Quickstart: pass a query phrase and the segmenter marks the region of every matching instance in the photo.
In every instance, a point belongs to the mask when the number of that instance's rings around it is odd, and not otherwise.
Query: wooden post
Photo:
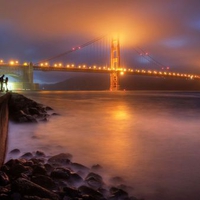
[[[0,168],[3,165],[5,158],[7,147],[8,129],[9,117],[9,113],[8,102],[10,98],[11,94],[9,93],[6,94],[0,97]]]

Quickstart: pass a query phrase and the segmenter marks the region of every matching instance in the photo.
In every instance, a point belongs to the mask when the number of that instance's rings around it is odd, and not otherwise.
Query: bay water
[[[123,178],[125,184],[131,186],[131,192],[134,196],[151,200],[200,200],[200,92],[152,91],[121,91],[117,92],[101,91],[39,91],[35,92],[27,91],[19,91],[25,96],[45,105],[52,107],[59,116],[52,116],[48,122],[42,122],[35,124],[19,124],[9,123],[9,132],[7,160],[13,157],[8,152],[15,148],[20,149],[21,154],[38,150],[45,152],[46,155],[54,155],[58,153],[71,153],[74,161],[90,167],[95,164],[100,164],[103,168],[103,175],[107,181],[110,177],[119,176]]]

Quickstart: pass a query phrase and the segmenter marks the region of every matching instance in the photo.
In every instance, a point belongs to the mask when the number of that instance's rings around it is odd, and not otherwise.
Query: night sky
[[[139,46],[146,51],[155,59],[167,66],[173,71],[191,72],[200,74],[200,0],[12,0],[0,0],[0,59],[8,60],[15,59],[21,62],[28,61],[36,62],[69,50],[73,47],[84,43],[94,38],[104,34],[111,34],[115,32],[119,33],[123,49],[129,50]],[[65,74],[55,73],[53,79],[51,73],[46,74],[37,72],[35,75],[35,80],[40,81],[47,82],[63,80],[68,77],[72,74]]]

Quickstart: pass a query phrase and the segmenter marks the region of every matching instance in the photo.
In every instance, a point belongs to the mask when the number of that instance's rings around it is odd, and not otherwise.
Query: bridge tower
[[[29,65],[23,67],[23,76],[22,74],[23,78],[22,76],[23,80],[23,89],[33,89],[34,84],[33,81],[33,65],[30,61]]]
[[[111,68],[113,71],[113,69],[117,71],[112,72],[110,75],[110,90],[113,91],[117,91],[119,88],[119,74],[117,70],[119,67],[120,69],[120,47],[119,38],[120,37],[116,36],[112,38],[111,43],[111,61],[110,59],[111,64]]]

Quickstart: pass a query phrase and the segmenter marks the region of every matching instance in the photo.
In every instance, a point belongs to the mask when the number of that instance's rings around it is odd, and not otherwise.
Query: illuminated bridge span
[[[120,53],[120,49],[119,38],[113,38],[109,44],[110,48],[109,52],[106,52],[108,58],[109,56],[109,61],[105,64],[101,63],[97,65],[87,64],[89,65],[83,64],[85,65],[77,64],[67,64],[65,65],[61,63],[50,64],[49,62],[62,56],[67,55],[93,44],[98,41],[104,37],[100,37],[77,47],[75,47],[70,50],[58,55],[42,61],[35,64],[30,63],[26,63],[21,64],[17,61],[13,61],[6,63],[2,60],[0,60],[0,74],[10,74],[18,79],[22,84],[22,89],[37,89],[38,85],[33,83],[33,71],[51,71],[74,72],[98,73],[110,74],[110,90],[117,91],[120,87],[119,80],[119,76],[124,74],[131,75],[153,76],[169,78],[173,77],[176,78],[180,78],[196,80],[200,80],[200,75],[174,72],[171,72],[167,69],[166,71],[162,70],[157,70],[129,68],[124,67],[120,64],[121,60]],[[104,56],[106,55],[100,55],[103,57],[99,60],[102,61]],[[93,54],[93,51],[88,53]],[[84,54],[84,58],[86,57]]]
[[[33,66],[34,71],[35,70],[44,71],[59,71],[78,72],[82,72],[101,73],[112,73],[116,72],[120,75],[128,74],[126,75],[140,75],[149,76],[168,77],[183,78],[196,79],[200,79],[200,77],[199,75],[191,74],[181,73],[166,71],[146,70],[142,69],[120,68],[116,69],[103,66],[91,66],[81,65],[77,66],[68,64],[69,65],[64,66],[57,64],[53,66],[45,66],[45,64],[42,64],[42,66]]]

